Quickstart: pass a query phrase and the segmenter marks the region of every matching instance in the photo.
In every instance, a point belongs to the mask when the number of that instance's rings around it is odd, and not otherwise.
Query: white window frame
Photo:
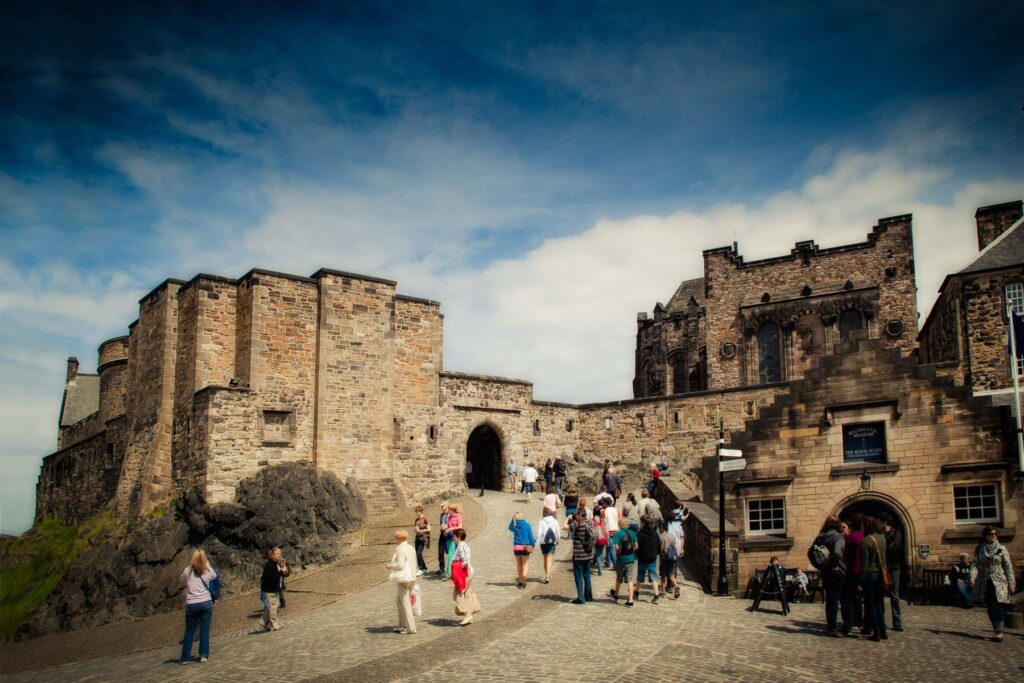
[[[1001,499],[1001,493],[999,483],[990,481],[982,481],[980,482],[966,482],[953,486],[953,513],[955,525],[999,524],[1002,520]],[[968,511],[968,517],[960,520],[957,515],[958,508],[957,501],[957,489],[968,489],[972,487],[982,488],[991,487],[994,499],[993,504],[995,516],[980,516],[974,517],[970,516],[971,509],[980,510],[985,507],[984,502],[979,506],[972,507],[969,502],[965,509]],[[984,499],[987,495],[982,490],[977,497]],[[968,502],[971,497],[968,495]]]
[[[786,533],[786,505],[784,496],[777,497],[769,497],[750,499],[746,501],[745,521],[747,534],[754,535],[777,535]],[[782,528],[760,529],[753,529],[751,523],[751,509],[756,503],[760,513],[763,511],[760,504],[766,502],[777,502],[781,503],[782,517]],[[763,517],[759,521],[759,525],[763,523]],[[774,520],[774,514],[770,519]],[[774,506],[768,509],[772,510]]]
[[[1019,316],[1024,317],[1024,283],[1020,282],[1008,282],[1004,286],[1005,299],[1009,307]],[[1018,378],[1024,378],[1024,358],[1018,358],[1017,363],[1017,370]],[[1015,340],[1018,347],[1024,342],[1024,340]]]

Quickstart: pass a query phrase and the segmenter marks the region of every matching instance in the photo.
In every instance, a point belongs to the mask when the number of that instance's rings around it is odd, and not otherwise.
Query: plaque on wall
[[[885,430],[885,422],[877,422],[846,425],[842,425],[844,462],[850,462],[883,463],[887,462]]]
[[[721,354],[723,358],[729,359],[735,357],[737,352],[737,347],[735,343],[731,342],[724,342],[721,347]]]

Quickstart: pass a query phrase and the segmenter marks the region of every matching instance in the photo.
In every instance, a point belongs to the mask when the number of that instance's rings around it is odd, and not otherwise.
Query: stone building
[[[231,502],[238,483],[270,464],[303,460],[357,482],[373,507],[417,502],[465,491],[464,466],[468,459],[486,488],[503,489],[505,464],[563,457],[586,494],[595,490],[603,461],[613,461],[631,483],[640,485],[651,462],[668,464],[670,496],[689,501],[693,510],[687,542],[691,567],[710,578],[717,562],[717,465],[713,456],[719,431],[746,455],[746,469],[725,475],[729,584],[738,591],[772,553],[791,566],[803,565],[805,549],[827,514],[889,511],[906,534],[910,569],[948,561],[975,544],[980,524],[997,524],[1020,558],[1021,484],[1009,411],[964,379],[982,375],[978,345],[1005,350],[1005,325],[998,316],[975,317],[961,356],[918,355],[911,217],[882,218],[863,243],[824,249],[802,241],[787,255],[746,263],[734,246],[704,252],[704,278],[683,282],[666,305],[638,319],[636,397],[620,401],[580,405],[535,401],[530,381],[453,372],[442,365],[443,318],[438,302],[397,294],[395,281],[323,269],[308,278],[256,269],[236,279],[201,274],[189,281],[167,280],[141,299],[139,317],[127,334],[100,345],[97,375],[84,375],[71,358],[56,452],[43,459],[36,513],[78,522],[112,501],[129,518],[165,505],[187,488],[211,502]],[[1017,219],[980,209],[979,232],[987,242],[976,262],[989,263],[1016,241]],[[966,316],[952,304],[933,312],[921,333],[922,347],[944,336],[956,340]],[[959,274],[946,280],[972,292],[974,278],[1008,278],[1013,266]],[[1003,297],[1004,284],[984,286]]]
[[[882,218],[862,243],[820,249],[813,241],[798,242],[788,255],[747,262],[739,255],[737,245],[704,251],[704,277],[682,282],[667,304],[656,303],[652,316],[638,314],[634,394],[636,398],[687,393],[712,388],[731,388],[801,379],[814,359],[830,353],[855,330],[865,330],[870,339],[882,339],[887,348],[898,348],[905,357],[913,352],[917,326],[911,215]]]

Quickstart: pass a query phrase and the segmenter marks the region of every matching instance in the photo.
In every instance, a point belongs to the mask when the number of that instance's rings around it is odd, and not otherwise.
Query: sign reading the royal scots
[[[844,458],[844,462],[859,462],[882,463],[886,462],[885,422],[874,422],[861,424],[847,425],[842,426]]]

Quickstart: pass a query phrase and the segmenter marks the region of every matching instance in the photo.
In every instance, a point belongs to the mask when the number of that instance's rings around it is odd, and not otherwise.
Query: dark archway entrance
[[[501,442],[498,433],[490,426],[485,424],[475,428],[469,437],[467,444],[466,457],[473,466],[472,488],[480,488],[481,476],[484,488],[501,491],[503,487]]]
[[[901,572],[900,581],[900,596],[906,596],[911,572],[906,569],[910,566],[908,554],[910,547],[910,543],[906,526],[901,515],[894,508],[883,501],[873,498],[862,498],[851,502],[843,508],[839,515],[840,519],[847,520],[856,512],[876,518],[885,513],[892,520],[891,525],[902,535],[904,547],[904,555],[901,559],[901,566],[905,569]]]

